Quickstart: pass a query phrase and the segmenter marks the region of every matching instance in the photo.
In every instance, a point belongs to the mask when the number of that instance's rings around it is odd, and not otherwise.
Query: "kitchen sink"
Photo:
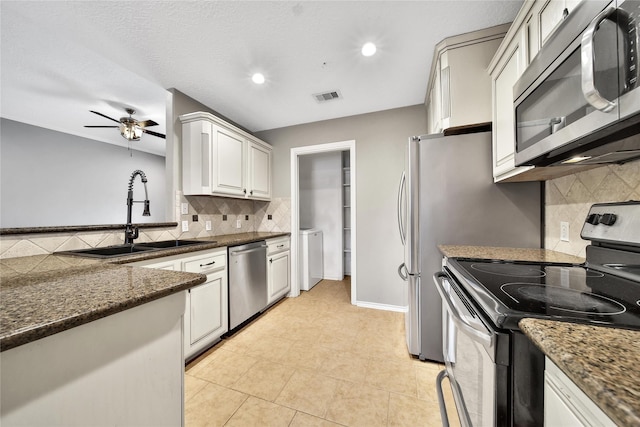
[[[117,245],[105,247],[75,250],[57,252],[54,254],[71,255],[98,258],[107,258],[126,255],[141,252],[152,251],[160,249],[160,248],[128,244],[124,244],[122,245]]]
[[[186,246],[202,244],[215,243],[215,241],[207,241],[185,240],[168,240],[166,241],[150,242],[140,243],[135,246],[138,247],[164,248],[169,248]]]
[[[169,240],[165,241],[150,242],[131,244],[126,244],[104,247],[56,252],[56,254],[77,256],[95,258],[108,258],[122,256],[141,252],[156,251],[165,249],[202,244],[215,243],[215,241],[176,240]]]

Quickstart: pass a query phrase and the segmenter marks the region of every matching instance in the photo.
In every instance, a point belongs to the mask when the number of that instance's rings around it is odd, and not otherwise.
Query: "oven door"
[[[496,384],[497,370],[495,362],[495,349],[497,335],[481,318],[455,282],[441,271],[434,276],[434,280],[443,302],[443,350],[447,374],[449,378],[460,422],[464,426],[496,426]]]

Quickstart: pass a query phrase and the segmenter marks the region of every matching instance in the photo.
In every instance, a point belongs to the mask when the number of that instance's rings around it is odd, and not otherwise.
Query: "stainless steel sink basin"
[[[212,243],[216,242],[209,241],[205,242],[206,241],[184,240],[166,240],[168,241],[148,242],[136,244],[136,248],[141,246],[143,247],[160,248],[169,248],[187,246],[194,245]]]
[[[112,246],[97,248],[75,250],[56,252],[56,254],[69,255],[94,258],[108,258],[122,256],[140,252],[155,251],[172,248],[211,243],[215,243],[215,241],[176,240],[166,240],[168,241],[151,242],[131,244],[116,245]]]
[[[122,244],[124,245],[119,245],[97,248],[75,250],[56,252],[56,254],[71,255],[98,258],[107,258],[126,255],[141,252],[158,250],[160,248],[152,247],[148,247],[135,244],[134,245],[128,244]]]

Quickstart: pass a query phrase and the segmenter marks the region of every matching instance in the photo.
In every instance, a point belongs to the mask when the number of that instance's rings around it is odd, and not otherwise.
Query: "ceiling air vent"
[[[327,92],[314,94],[313,96],[316,101],[320,103],[329,101],[333,100],[342,99],[342,96],[338,90],[334,90],[336,91],[329,91]]]

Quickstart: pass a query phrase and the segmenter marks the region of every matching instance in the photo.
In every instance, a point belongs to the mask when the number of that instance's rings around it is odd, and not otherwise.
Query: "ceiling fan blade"
[[[146,120],[144,121],[138,122],[138,126],[142,127],[143,128],[152,126],[156,126],[159,124],[152,120]]]
[[[161,138],[166,139],[166,136],[163,134],[147,130],[143,128],[141,128],[142,132],[155,136]]]
[[[119,126],[102,126],[90,125],[86,125],[83,127],[90,128],[119,128]]]
[[[120,123],[120,121],[112,118],[101,113],[96,111],[91,110],[89,111],[95,114],[99,115],[103,117],[118,123]]]

